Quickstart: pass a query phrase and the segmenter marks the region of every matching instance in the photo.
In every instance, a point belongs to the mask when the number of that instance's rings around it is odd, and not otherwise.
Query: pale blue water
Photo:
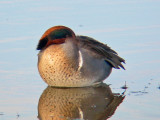
[[[160,67],[160,14],[159,15],[160,7],[160,0],[125,0],[121,1],[117,0],[112,1],[108,0],[88,0],[48,1],[50,0],[45,1],[39,0],[40,1],[28,0],[0,0],[0,77],[0,120],[13,120],[17,119],[22,120],[37,120],[38,112],[37,108],[39,99],[43,91],[47,86],[41,79],[37,70],[37,57],[38,51],[36,51],[36,46],[42,34],[49,28],[56,25],[64,25],[69,27],[74,30],[76,34],[85,35],[90,36],[108,45],[119,53],[121,57],[125,58],[126,62],[126,70],[114,70],[109,78],[104,82],[110,85],[113,93],[122,93],[125,91],[121,87],[126,83],[129,88],[125,92],[126,97],[116,110],[113,116],[111,116],[110,120],[155,120],[159,120],[160,116],[160,71],[159,67]]]

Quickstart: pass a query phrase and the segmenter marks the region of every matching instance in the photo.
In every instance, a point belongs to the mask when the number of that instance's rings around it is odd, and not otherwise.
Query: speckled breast
[[[90,85],[92,81],[88,80],[85,79],[82,75],[80,71],[78,71],[78,55],[77,57],[76,52],[74,56],[73,54],[69,56],[64,49],[61,48],[64,46],[57,45],[53,45],[55,46],[50,46],[44,50],[39,53],[38,67],[40,75],[47,84],[51,86],[68,87],[75,87],[88,86]]]
[[[76,47],[72,46],[68,49],[64,48],[67,46],[64,44],[60,44],[62,45],[52,45],[41,51],[38,56],[39,57],[38,62],[38,66],[39,72],[44,81],[50,86],[67,87],[79,87],[90,86],[94,84],[95,82],[99,82],[103,81],[106,77],[108,77],[111,71],[111,66],[102,60],[96,59],[87,52],[83,50],[82,51],[83,65],[81,69],[79,69],[79,51]]]

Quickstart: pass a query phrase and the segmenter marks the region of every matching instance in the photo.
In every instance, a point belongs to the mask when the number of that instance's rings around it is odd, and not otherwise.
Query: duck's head
[[[37,46],[37,50],[41,50],[49,46],[49,45],[56,44],[61,44],[65,42],[66,38],[75,38],[75,34],[70,28],[63,26],[56,26],[52,27],[45,32],[39,41],[38,45]]]

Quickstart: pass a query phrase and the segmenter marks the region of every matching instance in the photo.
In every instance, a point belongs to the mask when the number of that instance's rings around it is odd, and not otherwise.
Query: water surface
[[[125,91],[125,97],[116,109],[109,119],[110,120],[159,120],[160,116],[160,68],[159,70],[160,62],[160,14],[159,15],[160,7],[160,0],[125,0],[121,1],[117,0],[112,1],[106,0],[76,0],[46,1],[38,0],[40,1],[28,0],[0,0],[0,7],[0,62],[0,120],[38,120],[39,115],[38,108],[40,96],[42,95],[47,86],[41,79],[37,70],[37,57],[38,51],[36,51],[36,46],[42,34],[49,28],[56,25],[64,25],[72,28],[75,32],[77,34],[90,36],[108,45],[113,49],[118,52],[121,57],[125,58],[126,62],[126,70],[116,70],[114,69],[111,75],[105,82],[110,88],[113,94],[117,93],[121,95]],[[128,88],[126,91],[121,88],[125,85],[125,81]],[[93,105],[94,110],[99,110]],[[80,102],[78,103],[72,102],[76,104],[80,104]],[[94,96],[91,96],[92,101]],[[97,113],[101,111],[100,109]]]

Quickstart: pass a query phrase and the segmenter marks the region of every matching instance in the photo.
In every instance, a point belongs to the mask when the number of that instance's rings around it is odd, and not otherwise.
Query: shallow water
[[[133,0],[135,1],[127,0],[120,1],[116,0],[112,1],[106,0],[97,0],[93,1],[89,0],[50,1],[48,0],[44,1],[22,0],[1,0],[0,3],[0,71],[0,120],[36,120],[46,114],[40,106],[43,105],[49,104],[45,111],[50,110],[50,105],[54,105],[54,100],[58,101],[56,105],[60,107],[57,111],[56,116],[63,118],[68,115],[68,119],[72,118],[72,114],[74,119],[78,119],[78,117],[73,115],[75,114],[82,118],[97,117],[112,120],[159,120],[160,116],[160,68],[159,70],[160,62],[160,13],[160,0]],[[64,25],[71,28],[78,34],[90,36],[108,45],[116,51],[118,52],[121,57],[125,58],[126,62],[125,66],[126,70],[113,70],[109,78],[104,81],[109,87],[108,89],[104,89],[103,92],[94,88],[85,88],[85,91],[76,89],[77,91],[73,90],[74,93],[67,96],[67,89],[63,99],[58,96],[62,96],[64,89],[50,88],[42,81],[37,70],[37,57],[38,51],[35,50],[39,39],[45,30],[56,25]],[[43,95],[48,91],[52,91],[48,94],[53,94],[55,99],[47,100],[41,100]],[[63,115],[59,115],[58,110],[66,110]],[[71,108],[65,108],[66,104],[70,107],[67,102],[71,104]],[[115,101],[117,96],[120,96],[121,100]],[[125,84],[129,89],[123,89]],[[76,98],[67,100],[64,98]],[[59,92],[59,94],[54,94],[55,91]],[[53,114],[49,116],[53,119]],[[60,101],[63,103],[61,108]],[[76,93],[77,97],[73,97]]]
[[[103,86],[97,87],[76,88],[59,88],[47,87],[42,94],[39,100],[38,109],[38,118],[41,120],[45,119],[49,120],[56,119],[54,120],[63,119],[73,119],[96,120],[100,120],[98,119],[104,120],[111,117],[118,106],[123,100],[125,98],[124,95],[123,95],[112,93],[110,87],[104,84]]]

